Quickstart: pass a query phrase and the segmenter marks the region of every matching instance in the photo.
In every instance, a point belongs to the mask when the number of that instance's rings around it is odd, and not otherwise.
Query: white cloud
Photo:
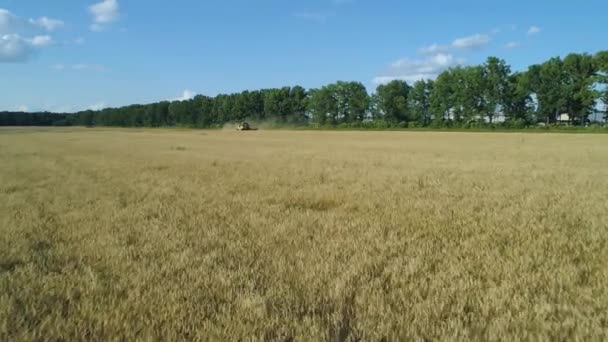
[[[192,99],[196,96],[196,93],[188,89],[187,89],[185,90],[184,90],[181,96],[176,98],[169,99],[169,101],[173,102],[174,101],[184,101]]]
[[[20,112],[28,112],[28,107],[25,105],[21,105],[17,107],[17,111]]]
[[[110,23],[118,19],[119,15],[119,6],[117,0],[104,0],[100,2],[93,5],[89,8],[94,17],[94,22],[100,24],[105,24]]]
[[[6,34],[13,33],[17,30],[17,26],[19,26],[20,22],[19,18],[7,10],[0,8],[0,34]]]
[[[486,34],[477,34],[470,36],[456,39],[452,43],[452,47],[459,49],[472,49],[481,47],[487,45],[492,39]]]
[[[94,31],[102,31],[105,27],[107,25],[117,20],[120,16],[119,5],[117,0],[104,0],[89,7],[89,11],[93,17],[93,24],[89,27]]]
[[[541,28],[537,26],[532,26],[528,29],[527,34],[530,35],[535,35],[540,33],[541,32]]]
[[[84,38],[80,37],[76,39],[72,42],[75,44],[79,45],[83,45],[86,41]]]
[[[293,16],[300,19],[318,22],[326,22],[328,18],[328,15],[323,13],[317,12],[298,12],[293,14]]]
[[[34,19],[29,19],[29,22],[34,25],[41,27],[50,32],[54,31],[64,26],[64,22],[60,20],[46,17],[40,17],[42,18]]]
[[[516,41],[514,41],[507,43],[505,46],[505,48],[509,49],[513,49],[517,48],[521,46],[521,43]]]
[[[8,34],[0,36],[0,63],[18,63],[25,62],[30,59],[33,52],[32,46],[27,40],[16,34]]]
[[[0,63],[22,63],[29,60],[38,48],[46,47],[54,44],[52,37],[45,35],[38,35],[31,38],[22,37],[18,32],[23,31],[26,22],[17,16],[5,9],[0,9]]]
[[[402,59],[392,63],[386,72],[381,75],[374,78],[373,82],[376,84],[381,84],[389,82],[393,80],[403,80],[409,83],[424,79],[434,79],[444,70],[462,63],[462,61],[455,58],[450,54],[440,53],[420,60]]]
[[[451,44],[443,45],[435,43],[427,46],[424,46],[418,49],[418,53],[430,55],[444,54],[454,50],[464,50],[471,49],[480,48],[489,44],[492,39],[489,34],[476,34],[469,36],[455,39]],[[499,28],[492,30],[492,34],[496,34],[501,31]]]
[[[441,45],[434,43],[436,44],[428,45],[430,46],[421,47],[419,50],[420,53],[427,54],[434,54],[447,52],[449,50],[449,46]]]
[[[54,44],[53,38],[47,35],[42,35],[40,36],[36,36],[31,39],[28,40],[31,45],[35,47],[44,47],[49,46]]]

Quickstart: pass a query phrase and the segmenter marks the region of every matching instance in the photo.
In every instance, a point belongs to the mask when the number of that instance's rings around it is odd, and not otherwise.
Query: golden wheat
[[[0,129],[0,340],[372,340],[606,340],[608,332],[608,135],[364,132],[230,131],[83,129]]]

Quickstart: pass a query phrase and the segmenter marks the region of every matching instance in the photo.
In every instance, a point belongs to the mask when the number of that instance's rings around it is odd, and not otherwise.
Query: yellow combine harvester
[[[240,131],[248,131],[257,130],[257,128],[253,128],[249,125],[250,124],[246,122],[242,122],[237,126],[237,130]]]

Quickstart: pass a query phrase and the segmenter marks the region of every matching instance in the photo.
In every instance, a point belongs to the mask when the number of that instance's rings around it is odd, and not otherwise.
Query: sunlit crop
[[[210,340],[368,340],[602,340],[608,338],[608,135],[369,132],[258,131],[252,132],[143,129],[135,130],[69,129],[0,129],[0,341],[39,340]]]

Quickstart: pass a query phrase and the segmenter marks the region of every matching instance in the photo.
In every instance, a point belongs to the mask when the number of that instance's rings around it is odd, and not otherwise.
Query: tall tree
[[[300,86],[222,94],[212,97],[198,96],[191,100],[155,103],[81,112],[74,115],[45,113],[24,113],[0,112],[0,125],[53,125],[79,124],[87,125],[134,126],[193,125],[199,127],[219,125],[235,120],[272,118],[282,122],[304,124],[312,120],[324,124],[357,123],[369,118],[386,120],[394,123],[416,121],[424,124],[435,123],[439,125],[473,121],[494,121],[496,115],[504,114],[507,120],[523,124],[540,121],[553,122],[560,113],[566,112],[578,122],[584,122],[600,100],[608,120],[608,51],[601,51],[593,56],[586,54],[571,54],[563,59],[553,58],[540,65],[533,65],[525,72],[512,74],[506,61],[490,56],[483,65],[452,68],[441,73],[435,81],[418,81],[411,87],[404,81],[394,81],[378,87],[371,100],[364,86],[358,82],[338,82],[308,91]]]
[[[595,63],[598,70],[598,73],[596,77],[597,81],[602,89],[600,89],[600,98],[603,104],[604,108],[604,120],[608,121],[608,50],[598,52],[595,56]]]
[[[307,108],[308,95],[306,89],[300,86],[295,86],[290,89],[289,99],[290,103],[290,117],[289,121],[293,123],[304,123],[308,121],[308,118],[306,114]]]
[[[581,124],[585,122],[588,116],[594,110],[597,93],[593,88],[594,84],[594,77],[598,71],[594,60],[592,56],[587,54],[570,54],[563,60],[563,68],[565,76],[565,82],[564,87],[566,99],[566,108],[570,116]]]
[[[279,89],[268,89],[264,91],[264,112],[266,118],[274,118],[282,122],[287,122],[291,112],[290,95],[291,87],[284,87]]]
[[[526,124],[532,121],[530,115],[533,109],[532,104],[530,80],[528,73],[516,73],[508,77],[509,84],[506,93],[504,106],[503,110],[507,121],[519,120]]]
[[[198,106],[198,110],[200,114],[199,113],[198,120],[194,123],[199,127],[208,127],[215,123],[217,123],[217,119],[213,116],[213,105],[214,99],[206,96],[196,96],[195,99],[195,106]]]
[[[369,96],[365,87],[361,82],[338,82],[336,85],[336,96],[339,100],[339,104],[338,104],[343,122],[362,122],[366,117],[369,106],[370,100]]]
[[[467,95],[474,82],[480,81],[475,76],[471,70],[460,67],[456,67],[446,71],[450,76],[450,82],[449,86],[452,94],[452,105],[453,107],[448,118],[453,122],[460,123],[463,117],[467,112],[467,116],[473,116],[474,114],[470,104],[472,101]]]
[[[541,119],[547,123],[554,122],[561,111],[565,108],[566,102],[566,93],[564,85],[566,76],[563,70],[563,62],[559,57],[555,57],[540,65],[534,65],[529,68],[528,73],[533,96],[536,100],[537,114],[537,118]]]
[[[454,108],[454,97],[452,71],[448,70],[441,73],[437,78],[434,83],[433,91],[430,97],[430,108],[433,116],[433,120],[436,125],[442,125],[444,121],[449,120],[451,117],[452,112]]]
[[[507,100],[509,82],[508,78],[511,72],[510,67],[505,61],[496,57],[489,57],[483,67],[484,71],[485,80],[484,84],[485,94],[486,114],[489,119],[490,123],[492,123],[494,118],[499,112],[504,110]]]
[[[431,120],[430,106],[430,97],[433,90],[433,81],[429,80],[420,80],[415,82],[409,93],[409,104],[411,119],[425,125],[429,124]]]
[[[484,91],[485,87],[484,68],[481,66],[471,66],[467,67],[457,67],[447,71],[450,75],[452,94],[452,103],[453,105],[452,118],[455,122],[460,123],[465,120],[468,121],[476,120],[483,121],[485,114],[485,103]]]
[[[337,116],[336,114],[338,110],[337,105],[337,101],[334,97],[334,94],[331,85],[325,86],[319,89],[314,89],[310,91],[309,111],[311,112],[313,122],[323,125],[328,123],[335,124],[337,123]]]
[[[249,100],[250,92],[248,91],[244,91],[238,94],[234,94],[234,100],[232,110],[232,116],[234,120],[241,121],[250,116],[250,110],[248,100]]]
[[[374,99],[381,116],[383,116],[386,121],[395,123],[403,121],[407,121],[410,119],[408,111],[408,98],[411,88],[405,81],[394,80],[386,84],[380,85],[377,87]]]
[[[188,101],[174,101],[169,104],[168,109],[168,118],[169,118],[167,123],[171,125],[176,123],[184,125],[191,124],[191,117],[189,112],[189,108]]]

